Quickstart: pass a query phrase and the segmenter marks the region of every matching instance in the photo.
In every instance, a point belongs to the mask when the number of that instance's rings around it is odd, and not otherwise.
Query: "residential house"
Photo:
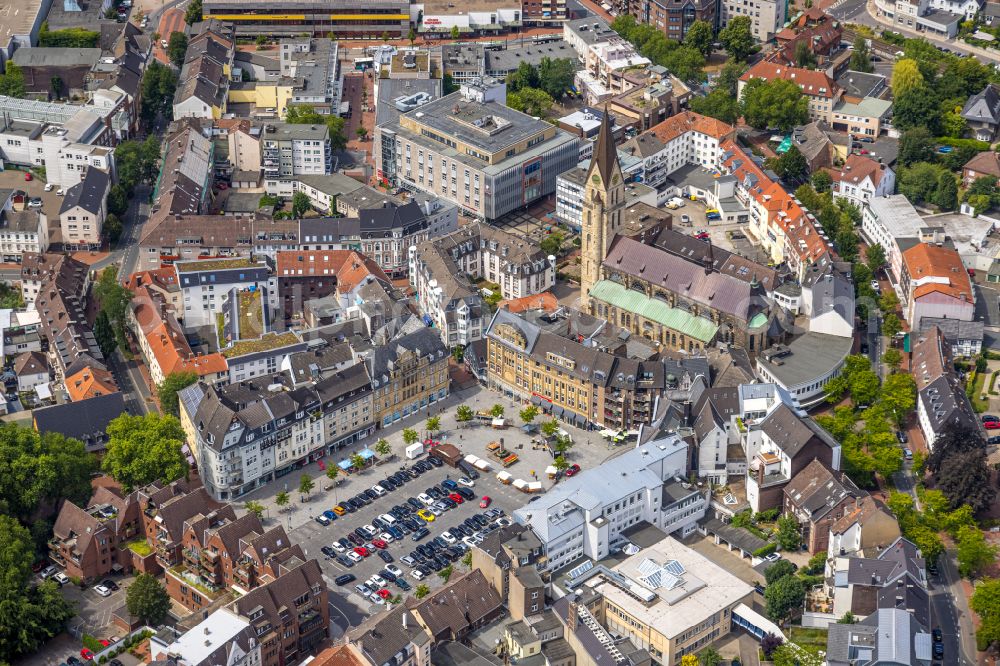
[[[983,321],[964,321],[948,318],[926,317],[921,318],[920,336],[926,333],[933,327],[937,327],[951,346],[951,352],[954,357],[972,358],[978,356],[982,349],[985,330],[985,325]]]
[[[222,313],[225,300],[233,290],[237,292],[262,292],[265,304],[269,311],[276,309],[278,301],[277,281],[265,262],[241,258],[221,258],[217,259],[175,263],[178,283],[183,297],[184,309],[179,315],[186,330],[207,326],[217,326],[217,315]]]
[[[896,182],[895,173],[883,163],[877,162],[869,157],[851,153],[843,166],[838,169],[830,169],[829,172],[832,177],[832,190],[834,198],[844,198],[862,209],[865,203],[876,197],[885,197],[894,194]]]
[[[440,338],[431,328],[422,327],[415,331],[397,337],[374,349],[365,362],[371,379],[374,423],[381,428],[421,412],[429,414],[432,405],[447,397],[449,390],[448,362],[450,355]]]
[[[481,571],[489,583],[504,600],[508,599],[510,594],[510,577],[512,572],[520,567],[544,567],[545,558],[543,544],[527,525],[516,523],[501,528],[490,533],[472,549],[472,569]]]
[[[859,623],[851,624],[830,624],[827,639],[826,663],[830,666],[888,666],[896,664],[910,664],[914,666],[929,666],[932,662],[932,638],[927,630],[929,625],[902,609],[886,608],[877,611]]]
[[[22,268],[22,275],[27,273],[30,280],[38,280],[37,291],[34,295],[35,308],[41,319],[41,330],[49,344],[49,355],[57,380],[64,378],[72,366],[79,361],[104,360],[86,316],[85,310],[87,293],[90,283],[90,271],[86,265],[68,257],[50,263],[46,254],[44,258],[26,256]],[[32,291],[30,283],[22,288]]]
[[[413,616],[429,635],[434,643],[460,640],[470,633],[500,618],[504,613],[504,601],[488,583],[481,571],[472,570],[458,578],[451,580],[443,587],[433,591],[426,597],[418,602],[411,602],[408,606]]]
[[[929,450],[933,451],[935,441],[940,434],[948,430],[967,428],[979,431],[979,421],[974,412],[953,363],[952,349],[940,328],[932,327],[911,340],[911,353],[910,368],[917,385],[917,419]]]
[[[229,37],[210,29],[192,37],[189,42],[178,79],[173,105],[173,115],[175,119],[185,118],[218,119],[225,113],[235,50],[235,42]]]
[[[843,27],[839,21],[818,7],[811,7],[798,14],[789,24],[774,35],[775,40],[781,50],[781,55],[788,64],[795,63],[794,56],[797,44],[803,42],[807,44],[810,52],[816,55],[821,64],[838,52],[841,46]]]
[[[903,252],[918,243],[926,224],[906,197],[900,194],[870,198],[862,209],[862,222],[861,231],[870,244],[876,244],[882,247],[886,259],[887,269],[891,281],[896,284],[900,282],[903,272]]]
[[[260,644],[261,654],[260,666],[279,666],[298,662],[312,655],[329,638],[330,614],[327,586],[318,562],[314,559],[304,561],[299,558],[293,558],[279,565],[275,576],[267,583],[251,590],[231,603],[228,608],[250,623]]]
[[[48,541],[49,558],[64,570],[66,575],[90,583],[116,571],[130,568],[131,553],[123,544],[142,534],[142,522],[138,503],[134,494],[123,496],[118,490],[98,486],[86,506],[80,507],[68,500],[63,502],[53,527],[52,538]]]
[[[807,99],[810,120],[832,123],[834,109],[840,100],[843,91],[830,76],[821,71],[786,66],[763,60],[750,67],[740,78],[737,91],[737,97],[742,98],[747,83],[753,79],[762,79],[766,81],[781,79],[790,81],[799,86]]]
[[[68,189],[61,204],[59,214],[64,249],[69,250],[98,250],[102,243],[101,233],[107,212],[106,204],[111,185],[111,178],[108,173],[96,168],[88,168],[82,180]]]
[[[372,615],[356,627],[349,628],[345,636],[346,646],[359,655],[363,663],[377,665],[392,663],[396,666],[430,666],[433,643],[432,638],[416,619],[410,609],[403,603],[385,611]]]
[[[833,472],[817,459],[812,461],[796,475],[784,488],[783,513],[793,516],[800,523],[803,541],[810,553],[814,554],[828,551],[830,530],[834,523],[855,507],[859,497],[864,495],[845,474]]]
[[[100,48],[47,47],[35,46],[15,51],[11,60],[21,71],[24,78],[25,91],[32,97],[51,98],[68,98],[72,95],[83,95],[87,89],[91,71],[103,56]],[[54,79],[59,79],[58,90],[54,85]]]
[[[96,362],[87,365],[83,365],[75,372],[67,376],[64,381],[66,391],[71,401],[76,402],[112,394],[119,390],[112,374],[103,365]]]
[[[93,398],[84,402],[70,402],[37,409],[32,412],[33,427],[40,433],[52,432],[61,434],[68,438],[73,438],[83,442],[89,452],[101,452],[106,446],[108,439],[106,431],[110,422],[127,411],[123,395],[119,391]]]
[[[286,320],[296,320],[304,318],[307,304],[312,301],[351,291],[362,281],[369,279],[380,280],[388,285],[390,279],[377,263],[365,255],[351,250],[303,250],[299,251],[281,251],[277,253],[276,268],[278,295],[281,303],[280,307]]]
[[[37,386],[49,384],[50,378],[50,370],[46,357],[40,352],[35,351],[21,353],[14,359],[13,370],[17,378],[17,389],[20,394],[31,391]]]
[[[968,273],[957,251],[928,243],[919,243],[903,252],[903,269],[900,281],[903,309],[907,321],[913,329],[920,330],[924,316],[970,321],[974,318],[974,294]]]
[[[975,139],[990,142],[994,141],[1000,128],[1000,86],[993,84],[988,84],[983,90],[969,98],[964,105],[961,116],[966,120],[970,132]]]
[[[828,552],[830,557],[858,553],[874,553],[892,543],[901,536],[899,525],[895,517],[884,504],[867,495],[860,496],[854,505],[847,508],[841,517],[830,526],[828,542]]]
[[[994,151],[984,151],[979,153],[968,161],[963,167],[962,178],[964,186],[969,188],[978,178],[988,177],[1000,184],[1000,155]]]
[[[174,633],[174,640],[168,643],[164,634],[154,634],[149,641],[150,656],[155,659],[154,663],[175,663],[187,666],[213,666],[220,663],[229,666],[256,666],[261,664],[261,647],[254,630],[247,619],[240,617],[227,608],[222,608],[212,613],[179,637]]]
[[[17,211],[10,208],[3,208],[0,212],[0,256],[4,263],[21,263],[23,256],[27,253],[39,254],[47,252],[49,245],[49,233],[47,217],[39,211],[28,209],[21,211]]]

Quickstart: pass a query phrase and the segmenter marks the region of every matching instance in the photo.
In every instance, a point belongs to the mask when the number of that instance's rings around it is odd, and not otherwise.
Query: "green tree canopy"
[[[535,88],[524,87],[515,92],[508,91],[507,96],[507,106],[515,110],[520,111],[529,115],[542,118],[547,116],[554,102],[552,98],[549,94],[542,90]]]
[[[959,528],[957,535],[957,557],[960,575],[969,578],[973,578],[977,576],[988,566],[994,562],[998,551],[997,547],[986,540],[982,531],[974,525],[966,525]]]
[[[907,166],[919,162],[931,161],[935,158],[934,139],[927,128],[923,126],[916,126],[904,132],[900,138],[898,160],[902,165]]]
[[[404,442],[407,445],[413,444],[419,440],[419,435],[415,429],[411,428],[404,429],[402,434]]]
[[[768,81],[755,77],[745,85],[741,99],[742,115],[747,123],[757,129],[775,128],[785,132],[808,121],[808,100],[802,93],[801,88],[792,81],[783,79]]]
[[[198,374],[192,371],[171,372],[156,388],[157,394],[161,408],[166,415],[179,416],[179,407],[177,393],[181,390],[192,385],[198,381]]]
[[[568,58],[559,58],[555,59],[546,57],[541,60],[538,69],[538,87],[555,100],[560,100],[573,85],[576,69],[573,62]]]
[[[782,550],[789,551],[794,551],[798,549],[801,543],[801,535],[798,522],[792,515],[784,515],[778,519],[777,525],[778,529],[777,538],[778,543]]]
[[[869,73],[874,72],[874,67],[871,60],[870,53],[867,41],[862,35],[858,35],[853,42],[853,50],[850,61],[849,68],[854,71]]]
[[[188,25],[192,25],[203,20],[203,0],[191,0],[185,11],[185,23]]]
[[[471,407],[464,405],[459,405],[456,410],[456,420],[460,422],[465,422],[470,421],[474,417],[474,413]]]
[[[778,622],[785,620],[801,608],[805,597],[805,587],[801,579],[796,576],[784,576],[765,588],[766,615],[772,620]]]
[[[893,91],[896,96],[903,95],[924,85],[924,79],[916,60],[909,58],[903,58],[895,62],[893,67],[891,79],[891,84]]]
[[[740,105],[734,94],[720,88],[716,88],[704,97],[698,96],[692,97],[689,102],[689,106],[694,112],[720,120],[731,125],[736,123],[741,113]]]
[[[516,92],[526,88],[539,88],[540,83],[537,69],[529,62],[522,60],[516,70],[507,75],[508,92]]]
[[[971,598],[970,605],[979,617],[981,622],[980,627],[977,631],[977,638],[980,644],[988,647],[1000,644],[1000,579],[989,578],[977,585]]]
[[[812,175],[811,182],[815,190],[819,193],[825,193],[830,191],[832,184],[832,177],[828,171],[824,169],[816,170]]]
[[[143,75],[141,90],[140,114],[144,123],[149,127],[161,113],[168,120],[172,115],[172,105],[177,83],[177,73],[172,69],[156,60],[152,60],[147,67]],[[116,164],[117,160],[117,147],[116,149]]]
[[[347,145],[347,139],[345,131],[345,120],[338,115],[330,114],[320,114],[311,106],[307,105],[287,106],[285,121],[292,124],[326,125],[329,131],[332,150],[344,150]]]
[[[175,31],[170,34],[166,51],[169,59],[175,66],[179,68],[183,65],[186,53],[188,42],[188,36],[184,33]]]
[[[8,60],[5,66],[4,74],[0,76],[0,95],[18,98],[24,98],[26,95],[26,86],[23,71],[12,61]]]
[[[774,169],[780,178],[785,181],[800,181],[805,179],[809,173],[809,166],[806,159],[795,145],[791,145],[787,151],[775,160]]]
[[[780,559],[765,570],[765,580],[768,585],[772,584],[783,577],[793,575],[796,570],[795,565],[787,559]]]
[[[109,439],[101,467],[128,491],[159,481],[167,483],[186,476],[188,471],[188,463],[181,449],[185,441],[185,434],[177,418],[169,415],[163,416],[153,413],[140,416],[122,414],[111,421],[107,428]]]
[[[307,211],[308,211],[312,208],[311,201],[308,195],[301,191],[297,191],[293,194],[292,201],[292,214],[294,218],[299,219],[303,217]]]
[[[162,583],[153,575],[146,573],[140,573],[126,591],[126,605],[130,614],[136,616],[145,624],[156,626],[165,620],[171,607],[170,597]]]
[[[60,594],[54,581],[49,580],[37,585],[32,581],[31,565],[36,560],[31,534],[11,516],[0,513],[0,611],[0,661],[9,662],[17,658],[34,653],[46,643],[64,630],[65,624],[74,614],[72,607]],[[8,487],[6,493],[17,489]]]
[[[752,19],[748,16],[737,16],[729,20],[725,28],[719,32],[718,38],[729,55],[737,61],[744,61],[754,51],[756,42],[752,30]]]
[[[711,23],[703,20],[697,20],[689,26],[684,38],[684,45],[695,49],[706,57],[711,53],[713,40],[713,28]]]

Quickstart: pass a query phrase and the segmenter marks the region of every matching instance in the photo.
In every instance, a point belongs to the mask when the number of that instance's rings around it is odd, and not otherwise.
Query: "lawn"
[[[124,546],[141,557],[149,556],[153,551],[145,539],[138,539],[128,543]]]
[[[798,626],[791,626],[789,629],[789,635],[790,641],[795,643],[804,648],[817,648],[825,651],[827,648],[827,630],[819,628],[810,628]]]
[[[967,393],[974,410],[978,413],[986,412],[989,407],[989,401],[980,399],[981,395],[985,392],[985,383],[988,373],[972,373],[970,380],[974,382],[974,386]]]

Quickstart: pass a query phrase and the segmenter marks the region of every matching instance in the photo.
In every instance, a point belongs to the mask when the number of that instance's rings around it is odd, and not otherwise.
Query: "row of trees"
[[[845,199],[834,199],[830,191],[819,193],[815,187],[808,185],[801,185],[795,192],[796,197],[818,220],[822,229],[833,242],[836,249],[844,261],[855,261],[857,257],[859,238],[855,229],[861,221],[861,211],[856,205]],[[829,182],[818,175],[827,173],[820,170],[816,176],[829,190]]]
[[[639,24],[632,15],[624,14],[617,17],[610,27],[634,46],[639,53],[654,63],[665,67],[675,76],[684,81],[701,81],[704,77],[703,71],[706,56],[711,50],[712,25],[698,20],[688,28],[688,38],[683,44],[667,38],[662,31],[649,24]]]
[[[146,127],[151,127],[159,116],[169,119],[172,114],[172,104],[178,80],[178,75],[173,69],[153,59],[147,67],[144,73],[141,88],[141,97],[140,116]]]
[[[756,77],[745,84],[742,95],[736,96],[740,66],[727,64],[708,96],[691,98],[690,106],[693,111],[716,118],[732,125],[742,116],[747,124],[756,129],[776,129],[787,131],[808,121],[808,101],[797,84],[789,80],[779,79],[767,81]]]

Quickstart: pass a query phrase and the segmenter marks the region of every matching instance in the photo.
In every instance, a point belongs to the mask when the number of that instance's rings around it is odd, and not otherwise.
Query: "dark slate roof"
[[[395,230],[401,230],[404,235],[409,235],[427,227],[427,220],[420,206],[415,201],[411,201],[401,206],[389,203],[380,208],[366,209],[359,210],[359,225],[362,238],[390,237]]]
[[[833,437],[808,417],[801,417],[783,402],[769,414],[761,423],[761,428],[790,458],[794,458],[797,453],[810,441],[814,438],[818,438],[831,447],[839,446]]]
[[[612,133],[610,115],[605,108],[593,153],[597,171],[601,178],[603,187],[608,188],[610,184],[612,174],[618,161],[617,151]]]
[[[374,379],[378,379],[387,374],[390,364],[395,363],[401,354],[408,351],[417,352],[420,356],[433,355],[433,359],[442,358],[447,355],[447,350],[443,344],[437,331],[431,328],[423,328],[391,341],[386,345],[376,348],[370,360],[371,375]]]
[[[995,124],[1000,123],[1000,87],[989,83],[984,90],[968,99],[962,111],[963,118],[973,121]]]
[[[33,414],[35,428],[39,433],[54,432],[82,441],[89,448],[93,448],[103,442],[106,436],[106,428],[112,420],[126,411],[124,397],[119,391],[111,394],[98,396],[85,401],[60,404],[35,410]]]
[[[849,497],[857,497],[861,492],[846,476],[842,477],[829,469],[819,460],[815,459],[793,477],[784,490],[786,496],[798,509],[807,513],[812,521],[818,521],[828,514],[833,508]]]
[[[88,168],[83,180],[69,189],[65,194],[60,210],[60,215],[77,206],[93,214],[98,214],[103,204],[110,185],[110,176],[99,169],[93,168]]]

